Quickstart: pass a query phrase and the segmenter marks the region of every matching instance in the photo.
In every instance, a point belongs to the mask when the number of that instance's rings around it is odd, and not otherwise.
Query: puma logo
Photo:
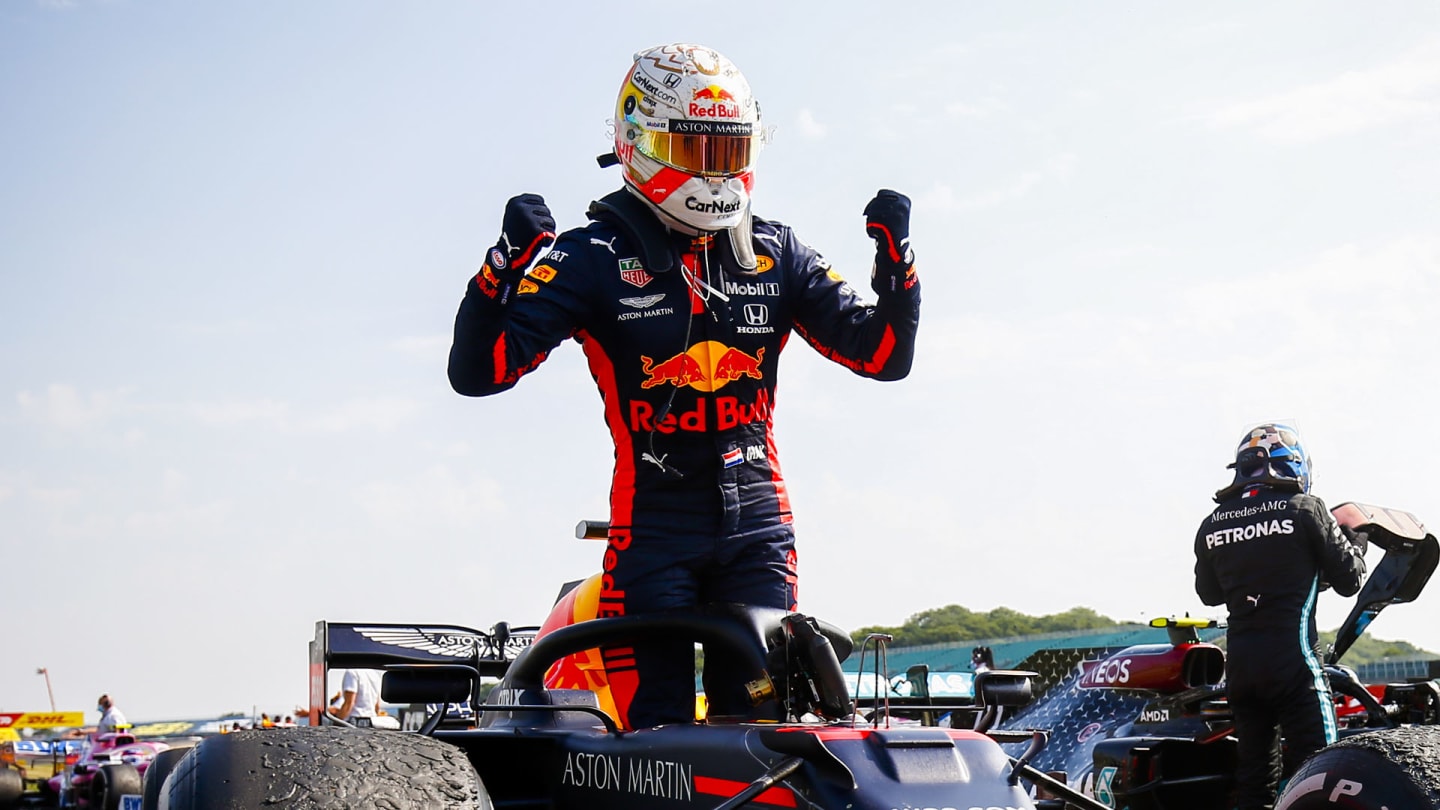
[[[590,244],[604,246],[614,255],[616,255],[615,249],[613,243],[617,237],[613,237],[607,241],[592,237],[590,240]]]
[[[1254,607],[1258,607],[1260,599],[1260,595],[1247,595],[1246,600],[1250,602]]]

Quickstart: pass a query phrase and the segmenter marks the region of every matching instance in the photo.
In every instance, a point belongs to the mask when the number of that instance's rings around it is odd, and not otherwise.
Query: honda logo
[[[744,313],[746,323],[751,326],[759,326],[767,324],[769,315],[767,306],[763,304],[752,304],[745,304]]]

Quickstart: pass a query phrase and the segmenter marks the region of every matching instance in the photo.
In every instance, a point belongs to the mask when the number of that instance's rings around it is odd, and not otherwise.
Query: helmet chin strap
[[[740,221],[735,227],[728,229],[728,251],[722,251],[722,265],[728,265],[727,258],[735,267],[725,266],[726,271],[733,275],[748,276],[757,275],[757,261],[753,244],[753,224],[750,201],[748,199]]]

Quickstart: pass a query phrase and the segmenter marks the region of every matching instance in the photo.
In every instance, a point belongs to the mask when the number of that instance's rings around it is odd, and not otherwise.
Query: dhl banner
[[[0,713],[0,729],[33,728],[77,727],[84,725],[84,712],[22,712],[20,713]]]

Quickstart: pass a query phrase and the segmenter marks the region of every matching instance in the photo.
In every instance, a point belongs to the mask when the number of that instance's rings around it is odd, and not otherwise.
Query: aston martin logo
[[[355,633],[380,644],[424,651],[436,655],[459,658],[470,658],[476,656],[476,651],[493,649],[490,638],[480,635],[456,632],[452,629],[429,631],[419,627],[403,629],[376,627],[355,627]]]
[[[621,298],[619,301],[624,304],[633,308],[644,309],[653,305],[664,299],[665,295],[665,293],[645,296]]]

